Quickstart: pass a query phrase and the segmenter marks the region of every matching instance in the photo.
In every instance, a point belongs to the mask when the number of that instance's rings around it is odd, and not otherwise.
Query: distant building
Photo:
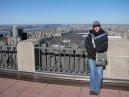
[[[27,33],[24,33],[23,29],[22,28],[18,28],[17,25],[15,25],[13,26],[12,34],[11,34],[10,38],[8,37],[9,40],[11,42],[7,44],[10,44],[10,45],[16,45],[19,41],[27,39]],[[11,39],[10,38],[11,38]],[[10,40],[11,40],[11,41]]]
[[[18,28],[15,24],[13,27],[13,29],[11,38],[11,42],[10,45],[16,45],[18,41],[17,37],[18,39]],[[9,38],[8,37],[8,39],[9,39]]]
[[[18,28],[15,24],[13,27],[13,30],[12,33],[13,31],[12,35],[14,36],[11,36],[15,38],[18,37]]]
[[[53,48],[65,48],[65,46],[63,45],[54,44],[50,46]]]

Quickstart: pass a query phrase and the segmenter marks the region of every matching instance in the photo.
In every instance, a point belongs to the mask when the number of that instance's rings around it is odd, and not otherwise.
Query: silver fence
[[[17,65],[16,54],[17,56],[16,46],[0,46],[0,68],[7,69],[17,69]]]
[[[87,75],[89,71],[88,67],[89,69],[87,62],[87,56],[85,49],[82,49],[78,48],[80,49],[64,48],[58,48],[42,47],[35,47],[35,57],[36,71],[51,73],[56,73],[69,74],[86,75]]]

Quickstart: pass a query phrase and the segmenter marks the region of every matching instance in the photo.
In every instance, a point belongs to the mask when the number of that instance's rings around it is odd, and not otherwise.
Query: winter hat
[[[99,21],[94,21],[93,24],[93,28],[96,27],[101,27],[101,23],[100,25]]]

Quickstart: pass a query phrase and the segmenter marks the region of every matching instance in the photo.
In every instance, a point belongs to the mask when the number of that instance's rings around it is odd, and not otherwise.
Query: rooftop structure
[[[22,41],[21,41],[16,45],[18,46],[7,46],[5,45],[0,47],[0,76],[2,77],[6,77],[15,78],[15,80],[8,79],[2,78],[0,80],[1,84],[0,87],[2,87],[0,94],[1,97],[11,97],[11,93],[12,95],[14,97],[26,97],[24,96],[30,97],[28,96],[44,97],[45,94],[46,96],[47,97],[53,96],[55,95],[61,97],[68,97],[75,96],[80,97],[89,96],[88,91],[89,93],[89,89],[85,83],[89,83],[89,74],[87,60],[87,54],[84,48],[85,37],[81,37],[86,34],[87,36],[88,30],[78,30],[76,31],[71,31],[68,33],[61,36],[46,40],[49,44],[49,45],[45,42],[42,44],[40,44],[41,40],[39,39],[30,39]],[[129,46],[129,42],[127,39],[120,37],[122,38],[109,38],[109,48],[107,53],[108,55],[108,65],[107,65],[105,70],[104,71],[104,81],[102,89],[102,91],[99,96],[100,97],[109,97],[109,95],[115,97],[128,97],[129,85],[129,64],[128,66],[129,58],[129,51],[128,53]],[[36,88],[35,92],[31,93],[29,92],[33,91],[33,86],[33,82],[20,81],[16,79],[21,79],[33,81],[37,81],[44,82],[41,84],[45,85],[45,87],[40,84],[41,83],[36,83],[36,85],[34,89]],[[43,87],[38,88],[38,84],[39,84]],[[106,84],[108,87],[109,85],[108,89],[105,89]],[[37,90],[38,92],[39,93],[33,95]],[[81,86],[76,86],[74,85],[79,85],[77,84],[81,84]],[[55,92],[54,93],[56,87],[57,91]],[[27,87],[26,83],[29,83]],[[68,85],[64,85],[64,84],[68,83]],[[113,90],[114,86],[116,88]],[[69,90],[71,92],[68,94]],[[71,85],[73,86],[68,86]],[[40,89],[43,88],[45,89]]]

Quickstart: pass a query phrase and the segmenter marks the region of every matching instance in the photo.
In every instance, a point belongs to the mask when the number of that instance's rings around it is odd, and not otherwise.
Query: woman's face
[[[95,32],[99,32],[100,28],[101,27],[94,27]]]

